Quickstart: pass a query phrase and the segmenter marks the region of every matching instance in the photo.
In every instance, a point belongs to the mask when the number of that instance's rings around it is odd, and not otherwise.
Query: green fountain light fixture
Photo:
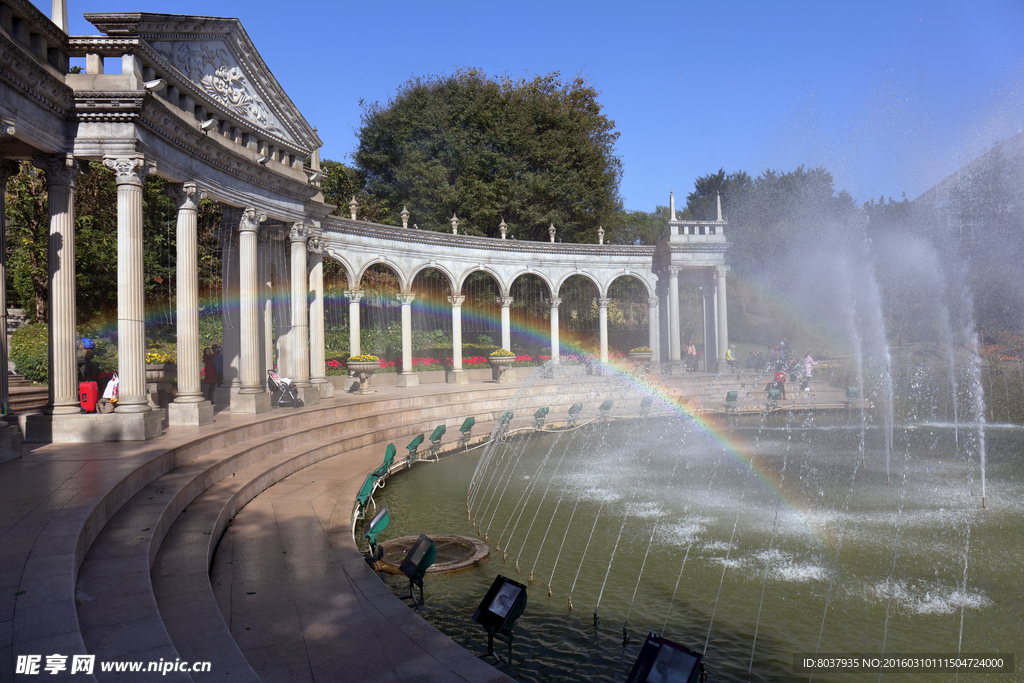
[[[485,656],[493,656],[497,661],[501,661],[494,649],[494,637],[508,644],[509,660],[511,662],[514,623],[525,611],[527,600],[527,586],[498,574],[473,615],[473,620],[484,628],[488,635],[488,650]]]
[[[389,522],[389,512],[387,504],[384,504],[371,520],[364,528],[364,538],[368,539],[370,550],[370,558],[375,561],[383,558],[383,549],[376,544],[378,534],[388,526]]]

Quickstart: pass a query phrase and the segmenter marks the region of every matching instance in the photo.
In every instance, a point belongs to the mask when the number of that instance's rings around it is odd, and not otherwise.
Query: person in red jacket
[[[214,397],[214,392],[218,379],[216,370],[214,364],[214,354],[210,347],[205,347],[203,353],[203,361],[204,365],[203,372],[203,394],[205,399],[213,403]]]
[[[769,389],[780,389],[780,398],[784,400],[786,399],[785,390],[785,384],[787,377],[784,371],[778,370],[775,375],[773,380],[769,385]]]

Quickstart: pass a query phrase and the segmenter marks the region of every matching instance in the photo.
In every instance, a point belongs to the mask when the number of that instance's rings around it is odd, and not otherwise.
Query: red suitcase
[[[96,412],[96,409],[99,398],[98,383],[94,381],[90,382],[81,382],[79,391],[80,397],[80,404],[83,410],[88,413]]]

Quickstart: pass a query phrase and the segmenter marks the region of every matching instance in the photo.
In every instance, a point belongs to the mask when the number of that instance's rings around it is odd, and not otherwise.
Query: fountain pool
[[[625,680],[647,632],[655,632],[705,654],[711,681],[864,681],[864,673],[793,674],[795,653],[1024,653],[1024,561],[1020,552],[1024,523],[1024,430],[1016,426],[990,427],[986,433],[988,509],[982,509],[979,464],[964,442],[964,425],[909,423],[895,427],[888,464],[885,432],[845,416],[831,419],[813,415],[787,424],[757,423],[718,432],[681,415],[591,424],[569,433],[533,432],[434,464],[424,464],[395,478],[377,497],[391,506],[389,537],[419,533],[485,533],[493,555],[484,565],[458,574],[427,577],[423,616],[470,650],[484,652],[485,636],[469,617],[497,573],[530,584],[528,609],[516,626],[514,677],[528,681]],[[955,681],[956,673],[882,674],[882,680]],[[1006,673],[971,673],[964,680],[1008,681]],[[404,578],[384,578],[402,593]]]

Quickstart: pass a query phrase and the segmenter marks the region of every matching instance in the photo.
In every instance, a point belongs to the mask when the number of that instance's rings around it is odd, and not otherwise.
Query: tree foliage
[[[83,161],[75,186],[75,228],[76,314],[79,320],[112,319],[116,316],[118,293],[117,258],[117,189],[113,173],[99,162]],[[49,214],[45,173],[23,162],[6,187],[7,271],[8,305],[25,308],[28,318],[41,322],[48,320],[49,273],[48,267]],[[148,307],[158,306],[165,311],[163,318],[167,323],[172,321],[176,286],[176,203],[167,193],[167,182],[162,178],[151,174],[144,183],[143,241],[144,296]],[[215,231],[220,222],[221,208],[205,199],[200,203],[198,223],[200,290],[205,298],[219,294],[220,272],[219,248]]]
[[[602,114],[597,91],[580,76],[563,82],[557,73],[527,79],[491,78],[477,70],[464,70],[449,76],[416,77],[404,84],[387,104],[363,102],[362,127],[355,159],[358,171],[366,180],[366,189],[379,203],[385,220],[398,225],[403,206],[412,214],[411,222],[427,230],[450,231],[452,215],[459,217],[459,233],[496,236],[503,218],[517,239],[548,239],[548,225],[554,224],[562,241],[594,241],[598,224],[610,225],[620,203],[618,190],[622,161],[615,155],[615,123]]]

